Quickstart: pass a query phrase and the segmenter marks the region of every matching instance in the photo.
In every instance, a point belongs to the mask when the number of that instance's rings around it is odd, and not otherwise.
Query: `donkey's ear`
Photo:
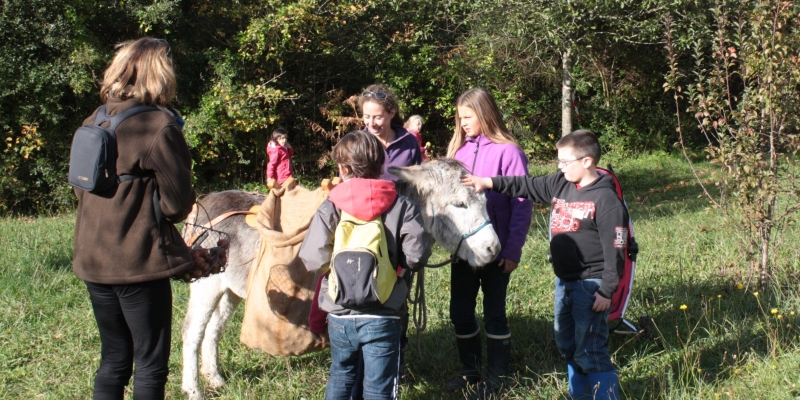
[[[396,167],[388,167],[388,172],[398,177],[402,182],[412,183],[417,175],[422,172],[420,166]]]
[[[430,174],[425,166],[426,165],[414,165],[416,166],[400,167],[389,167],[388,171],[399,178],[399,180],[417,189],[420,193],[430,193],[433,189],[434,184],[430,178]]]

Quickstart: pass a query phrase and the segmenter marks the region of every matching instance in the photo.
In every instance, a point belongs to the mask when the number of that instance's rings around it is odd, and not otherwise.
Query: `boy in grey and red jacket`
[[[381,217],[392,265],[397,267],[401,276],[404,269],[417,270],[425,265],[431,253],[429,234],[425,232],[422,218],[415,203],[407,197],[398,194],[393,183],[380,179],[385,159],[384,149],[376,137],[368,132],[355,131],[347,134],[334,148],[332,155],[345,181],[332,189],[327,200],[322,203],[313,218],[299,253],[309,271],[325,272],[329,269],[334,245],[334,234],[343,210],[355,217],[367,221]],[[365,365],[363,386],[365,398],[396,398],[399,378],[401,323],[399,311],[404,304],[409,290],[405,280],[398,277],[391,295],[381,307],[365,311],[351,310],[335,303],[328,294],[328,277],[324,278],[318,297],[320,309],[328,313],[328,332],[331,345],[331,364],[325,399],[348,399],[356,382],[358,365],[362,355]]]

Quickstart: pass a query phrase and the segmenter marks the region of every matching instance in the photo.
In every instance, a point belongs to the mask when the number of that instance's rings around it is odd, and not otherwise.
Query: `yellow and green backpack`
[[[390,260],[384,226],[380,216],[373,220],[367,221],[357,218],[341,210],[341,217],[334,234],[334,243],[333,254],[330,265],[331,273],[328,279],[328,294],[335,303],[345,308],[360,311],[380,308],[390,297],[398,278]]]

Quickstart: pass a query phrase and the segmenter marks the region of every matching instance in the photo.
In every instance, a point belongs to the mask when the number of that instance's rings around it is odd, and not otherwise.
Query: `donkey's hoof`
[[[209,387],[213,389],[219,389],[224,385],[225,381],[221,375],[217,373],[209,373],[204,375]]]
[[[199,388],[190,388],[182,387],[182,392],[187,395],[187,399],[192,400],[205,400],[204,396],[202,392]]]

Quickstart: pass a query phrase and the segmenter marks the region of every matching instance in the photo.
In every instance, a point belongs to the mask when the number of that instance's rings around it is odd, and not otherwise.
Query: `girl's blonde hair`
[[[99,95],[104,104],[110,98],[128,99],[135,98],[144,104],[153,104],[167,107],[175,96],[177,85],[170,54],[170,47],[166,40],[144,37],[137,40],[124,42],[117,45],[117,51],[113,60],[105,72]]]
[[[476,88],[468,91],[459,96],[456,103],[456,107],[469,107],[475,112],[481,127],[482,134],[491,141],[495,143],[508,143],[520,147],[504,123],[498,107],[491,93],[484,89],[480,88]],[[453,157],[459,148],[463,145],[466,140],[466,134],[461,125],[459,115],[456,108],[455,119],[455,132],[448,146],[447,157]]]
[[[409,128],[414,122],[418,122],[420,126],[424,123],[424,122],[423,118],[419,115],[411,115],[407,120],[404,125],[404,128],[409,129]]]

